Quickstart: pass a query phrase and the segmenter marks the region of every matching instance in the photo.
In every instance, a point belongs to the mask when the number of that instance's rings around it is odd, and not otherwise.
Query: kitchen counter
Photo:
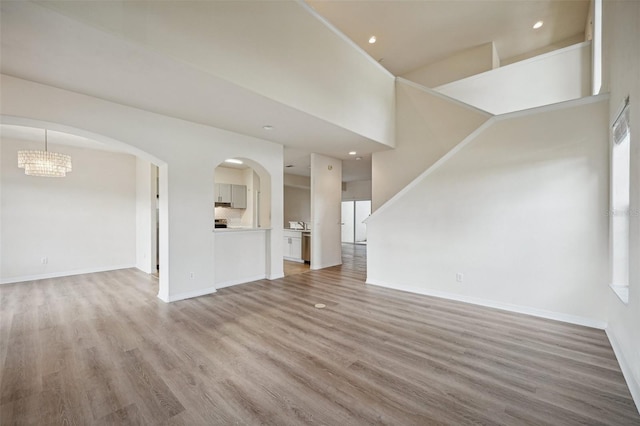
[[[264,231],[271,230],[271,228],[263,228],[241,227],[228,227],[226,228],[216,228],[212,231],[217,233],[238,232],[251,232]]]

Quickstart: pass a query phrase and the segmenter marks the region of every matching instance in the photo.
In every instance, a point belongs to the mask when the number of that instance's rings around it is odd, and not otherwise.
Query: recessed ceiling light
[[[377,41],[376,36],[371,36],[368,41],[370,43],[368,44],[373,44]]]
[[[542,27],[544,23],[543,21],[538,21],[533,25],[533,29],[538,29]]]
[[[272,130],[273,128],[273,126],[269,125],[264,125],[263,128],[265,130]]]
[[[355,155],[358,153],[355,151],[351,151],[350,150],[349,155]]]
[[[363,159],[361,158],[363,157],[357,157],[354,159],[359,160]]]
[[[226,163],[239,164],[243,164],[243,161],[235,159],[226,159],[225,161]]]

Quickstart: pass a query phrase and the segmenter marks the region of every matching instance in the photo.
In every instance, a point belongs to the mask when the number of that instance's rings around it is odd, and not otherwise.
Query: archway
[[[132,146],[105,136],[70,126],[29,118],[6,116],[2,115],[0,119],[0,124],[6,128],[12,127],[24,129],[27,135],[29,129],[49,129],[50,134],[67,135],[69,140],[75,142],[67,144],[77,150],[92,152],[111,152],[112,156],[116,154],[127,154],[135,157],[134,164],[129,163],[125,173],[129,173],[128,178],[139,179],[136,171],[140,164],[146,164],[149,172],[153,164],[153,169],[160,171],[160,192],[166,193],[166,179],[163,184],[162,174],[166,177],[167,165],[157,158]],[[45,265],[50,268],[41,267],[36,273],[26,276],[32,279],[72,275],[80,273],[95,272],[123,267],[136,266],[146,272],[151,272],[150,268],[139,267],[143,261],[134,247],[134,262],[121,263],[116,260],[107,259],[84,263],[75,259],[75,263],[67,261],[60,261],[64,254],[70,255],[69,245],[82,244],[78,235],[74,239],[70,236],[64,235],[57,240],[63,244],[61,252],[50,246],[41,250],[46,253],[38,253],[40,266]],[[131,227],[135,233],[135,247],[140,246],[140,241],[144,241],[147,246],[145,253],[147,265],[155,264],[156,233],[156,220],[162,225],[167,212],[160,209],[156,215],[157,206],[155,187],[155,177],[147,173],[147,187],[155,192],[147,194],[148,206],[147,219],[144,223],[147,229],[142,233],[143,226],[138,223],[138,215],[136,211],[139,207],[136,193],[138,182],[129,183],[128,196],[131,196],[131,185],[134,189],[133,200],[127,200],[134,205],[127,208],[133,209],[135,216],[134,223]],[[84,226],[91,226],[91,221],[98,227],[102,226],[106,228],[106,223],[114,228],[120,225],[116,218],[108,217],[109,208],[104,208],[104,214],[96,204],[94,197],[89,200],[86,209],[76,206],[76,210],[85,210],[79,212],[78,216],[85,218]],[[161,248],[160,253],[160,264],[166,264],[166,247],[168,238],[166,226],[161,226],[160,238],[157,246]],[[74,194],[64,193],[66,203],[82,203],[82,193],[76,185]],[[48,211],[41,214],[47,214],[47,223],[55,232],[62,233],[61,229],[54,229],[56,222],[60,215],[53,211]],[[159,294],[168,287],[167,280],[162,278],[162,272],[159,287]],[[104,176],[104,179],[126,179],[115,171],[110,177]],[[11,272],[13,282],[21,281],[20,275]],[[36,142],[31,141],[35,149],[42,149],[40,141]],[[104,252],[96,250],[95,258],[104,256]],[[44,181],[33,180],[34,184],[42,186]],[[95,191],[83,193],[94,195],[99,191]],[[104,244],[104,241],[95,241],[97,245]],[[16,226],[27,226],[23,221]],[[81,187],[91,188],[88,183]],[[114,185],[110,185],[109,191],[113,190]],[[77,173],[83,169],[76,167]],[[108,207],[114,207],[109,204],[104,204]],[[108,201],[113,203],[113,198]],[[133,169],[133,176],[130,175]]]
[[[271,225],[271,219],[273,206],[271,200],[271,175],[258,161],[240,156],[228,158],[216,167],[213,175],[214,195],[214,214],[216,225],[214,232],[214,252],[216,289],[233,285],[271,277],[272,273],[271,257],[274,249]]]

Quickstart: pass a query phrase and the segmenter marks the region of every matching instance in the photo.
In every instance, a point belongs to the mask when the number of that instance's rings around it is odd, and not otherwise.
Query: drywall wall
[[[310,189],[298,188],[296,187],[284,186],[284,227],[289,229],[289,221],[296,221],[311,222],[311,193]]]
[[[352,181],[343,183],[342,201],[365,200],[371,200],[372,194],[372,180],[363,180],[361,181]]]
[[[304,176],[289,174],[284,174],[284,185],[294,187],[301,188],[310,189],[311,183],[309,176]]]
[[[435,88],[439,92],[494,114],[501,114],[575,99],[591,95],[591,42],[586,42],[521,61]]]
[[[377,209],[486,121],[491,115],[430,90],[403,79],[398,79],[396,86],[397,122],[396,149],[372,154],[372,209]]]
[[[21,125],[47,122],[49,128],[75,134],[124,149],[159,166],[160,277],[159,296],[162,300],[169,301],[215,292],[215,277],[216,261],[214,251],[215,235],[212,231],[212,207],[214,198],[213,169],[227,158],[253,159],[251,166],[259,175],[264,185],[262,202],[271,207],[263,212],[265,225],[274,224],[267,241],[267,278],[278,278],[282,276],[282,265],[283,146],[270,142],[133,108],[84,95],[8,76],[1,75],[0,108],[2,123]]]
[[[46,2],[46,7],[115,35],[131,43],[141,45],[286,105],[323,119],[378,142],[393,146],[394,76],[383,68],[339,33],[335,32],[303,2],[293,1],[269,2],[191,2],[188,8],[178,2],[126,2],[52,2]]]
[[[442,163],[426,172],[389,203],[373,214],[367,222],[368,240],[367,279],[370,283],[499,307],[575,322],[603,327],[606,320],[606,307],[603,301],[606,296],[608,221],[607,97],[567,104],[494,119],[488,127]],[[463,273],[463,282],[456,282],[456,273]]]
[[[575,35],[532,51],[527,52],[523,54],[507,58],[501,58],[501,66],[505,66],[517,62],[525,60],[561,49],[590,40],[582,33],[580,33]]]
[[[341,249],[341,197],[342,161],[328,156],[312,153],[311,158],[311,227],[312,231],[311,246],[311,269],[319,269],[342,264]]]
[[[427,87],[433,88],[496,68],[499,64],[499,60],[493,42],[488,42],[457,53],[449,57],[434,63],[428,64],[404,74],[401,77]]]
[[[265,272],[267,259],[266,246],[269,230],[261,229],[252,229],[248,230],[217,230],[215,244],[216,272],[216,289],[266,278]]]
[[[136,158],[136,267],[142,271],[148,273],[153,273],[157,272],[157,171],[157,167],[151,163],[140,158]]]
[[[608,325],[607,332],[615,351],[636,404],[640,409],[640,261],[640,216],[636,213],[640,211],[640,77],[640,55],[638,55],[638,40],[640,40],[640,2],[604,1],[602,37],[603,49],[603,92],[610,91],[610,102],[607,116],[611,125],[620,111],[625,97],[630,96],[631,157],[630,186],[630,244],[629,297],[628,304],[624,304],[611,290],[607,289],[606,298],[608,309]],[[611,281],[605,280],[604,287]]]
[[[74,169],[64,178],[47,178],[28,176],[17,165],[17,151],[24,149],[42,149],[42,144],[34,142],[2,139],[2,167],[0,184],[2,188],[1,241],[3,258],[2,263],[2,282],[6,283],[136,266],[136,160],[130,155],[65,146],[49,145],[50,150],[71,155]]]

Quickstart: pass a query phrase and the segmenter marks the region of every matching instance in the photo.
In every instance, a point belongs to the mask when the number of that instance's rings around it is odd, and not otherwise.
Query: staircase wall
[[[455,146],[490,118],[490,114],[441,95],[434,91],[399,77],[396,81],[396,149],[373,153],[372,158],[372,210],[377,209]]]
[[[607,292],[608,202],[608,102],[606,97],[597,97],[493,118],[478,132],[420,176],[368,219],[368,283],[455,299],[604,328],[607,307],[603,302]],[[400,106],[412,100],[413,91],[401,85]],[[456,273],[463,273],[462,283],[457,281]]]
[[[566,101],[591,95],[591,42],[584,42],[505,66],[437,87],[436,91],[494,114],[503,114]]]

